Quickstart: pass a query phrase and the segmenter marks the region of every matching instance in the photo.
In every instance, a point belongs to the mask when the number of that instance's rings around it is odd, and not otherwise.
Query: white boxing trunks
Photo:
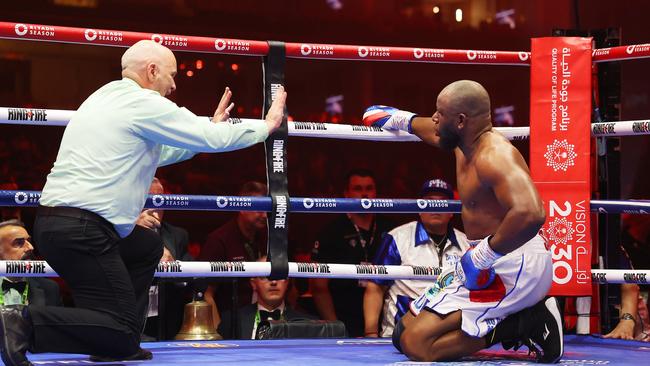
[[[547,294],[552,282],[552,267],[551,254],[547,249],[543,238],[537,235],[519,248],[495,261],[494,268],[497,275],[494,282],[485,290],[469,291],[462,282],[454,278],[454,269],[450,268],[441,274],[435,284],[417,299],[410,303],[410,311],[416,316],[424,309],[441,315],[445,315],[458,310],[462,312],[462,324],[461,329],[470,336],[481,337],[485,335],[507,316],[534,305],[543,299]]]

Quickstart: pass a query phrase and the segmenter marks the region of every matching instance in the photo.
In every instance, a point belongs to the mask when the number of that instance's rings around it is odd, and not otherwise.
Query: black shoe
[[[17,306],[0,306],[0,346],[1,358],[5,365],[10,366],[29,366],[33,364],[26,358],[26,352],[30,346],[30,342],[32,330],[32,326],[29,320],[23,317],[23,312],[24,306],[21,305]]]
[[[561,314],[557,300],[553,296],[537,304],[533,307],[530,320],[532,325],[522,339],[521,343],[512,345],[517,349],[523,344],[527,346],[531,352],[535,353],[538,362],[545,363],[555,363],[559,361],[563,354],[563,330]],[[504,344],[505,347],[510,345]]]
[[[149,360],[153,359],[153,354],[148,350],[140,348],[135,354],[122,358],[117,358],[91,355],[89,358],[90,361],[95,362],[109,362],[126,361]]]

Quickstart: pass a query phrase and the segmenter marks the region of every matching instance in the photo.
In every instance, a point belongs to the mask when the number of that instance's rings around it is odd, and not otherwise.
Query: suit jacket
[[[159,304],[164,305],[164,312],[155,317],[149,317],[147,319],[143,333],[148,336],[161,340],[166,339],[173,339],[180,329],[183,320],[184,308],[186,301],[188,289],[173,282],[156,281],[160,292]],[[186,230],[163,221],[158,232],[165,246],[176,260],[186,261],[190,261],[194,260],[188,251],[189,236]]]
[[[162,221],[159,233],[163,240],[165,246],[170,252],[175,259],[183,261],[189,261],[194,260],[188,251],[189,238],[188,233],[185,229],[174,226],[164,221]]]
[[[63,306],[58,284],[52,280],[45,278],[28,278],[27,281],[29,285],[28,300],[30,305],[41,306]]]
[[[239,322],[239,335],[238,339],[251,339],[254,326],[255,318],[257,311],[257,304],[250,304],[243,307],[238,310]],[[232,315],[230,311],[227,311],[222,314],[221,322],[218,327],[218,332],[226,339],[235,339],[235,337],[232,333]],[[303,320],[315,320],[319,318],[296,311],[285,304],[284,319],[288,321]]]

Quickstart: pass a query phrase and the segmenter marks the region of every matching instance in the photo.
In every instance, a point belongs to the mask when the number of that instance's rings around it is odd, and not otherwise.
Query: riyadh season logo
[[[418,199],[416,200],[417,206],[421,209],[425,209],[428,205],[427,201],[423,199]]]
[[[165,202],[165,200],[163,196],[159,195],[154,195],[152,198],[152,203],[155,207],[159,207],[163,205]]]
[[[312,47],[310,45],[306,44],[302,44],[300,48],[301,54],[305,56],[310,55],[312,51]]]
[[[40,199],[40,193],[31,193],[20,191],[19,191],[14,194],[14,201],[17,205],[21,205],[38,203]]]
[[[556,242],[556,243],[566,245],[573,238],[573,234],[575,231],[573,228],[573,223],[569,221],[564,217],[561,218],[555,217],[553,221],[549,223],[548,232],[549,240]]]
[[[302,202],[303,202],[303,207],[308,210],[315,208],[321,209],[326,208],[337,208],[337,203],[336,199],[320,198],[312,199],[314,198],[304,198]]]
[[[23,192],[16,192],[14,198],[15,203],[20,205],[24,204],[28,201],[29,197],[28,197],[27,193]]]
[[[224,208],[228,206],[229,201],[227,197],[219,196],[217,197],[216,198],[216,203],[218,208]]]
[[[86,29],[84,32],[84,34],[85,38],[89,41],[94,41],[97,37],[97,31],[93,29]]]
[[[468,60],[475,60],[477,56],[478,55],[476,51],[470,50],[469,50],[466,52]]]
[[[28,31],[28,27],[24,24],[16,24],[15,27],[15,33],[19,36],[24,36]]]
[[[642,44],[638,45],[631,45],[626,48],[626,53],[628,54],[632,54],[636,52],[646,52],[650,51],[650,44]]]
[[[215,47],[215,49],[219,51],[223,51],[227,46],[227,44],[225,40],[221,39],[216,39],[214,43]]]
[[[363,209],[367,210],[371,208],[371,207],[380,208],[391,208],[395,206],[395,202],[391,199],[369,199],[365,198],[360,200],[360,202]]]
[[[566,172],[568,168],[575,165],[574,159],[578,156],[574,149],[574,144],[569,144],[567,140],[554,140],[553,144],[547,146],[547,150],[544,156],[547,160],[547,166],[551,167],[556,172],[560,170]]]
[[[358,46],[358,54],[360,57],[365,58],[367,55],[368,57],[369,52],[368,48],[364,46],[360,46],[359,48]]]
[[[314,207],[314,200],[310,198],[305,198],[303,201],[303,205],[306,209],[310,209]]]
[[[153,34],[151,37],[151,40],[159,44],[162,44],[163,42],[163,37],[161,35],[157,34]]]
[[[414,56],[416,59],[420,59],[424,56],[424,52],[423,50],[418,48],[414,48],[413,50]]]
[[[529,59],[530,55],[530,53],[528,52],[518,52],[519,59],[522,61],[527,61]]]

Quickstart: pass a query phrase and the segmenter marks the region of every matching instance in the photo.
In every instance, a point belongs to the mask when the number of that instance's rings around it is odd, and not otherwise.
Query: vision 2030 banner
[[[549,243],[553,261],[553,284],[550,294],[576,296],[591,295],[590,275],[591,248],[589,207],[590,193],[590,163],[591,69],[591,39],[574,37],[533,38],[531,48],[531,102],[530,119],[531,173],[544,202],[547,218],[543,231]]]

